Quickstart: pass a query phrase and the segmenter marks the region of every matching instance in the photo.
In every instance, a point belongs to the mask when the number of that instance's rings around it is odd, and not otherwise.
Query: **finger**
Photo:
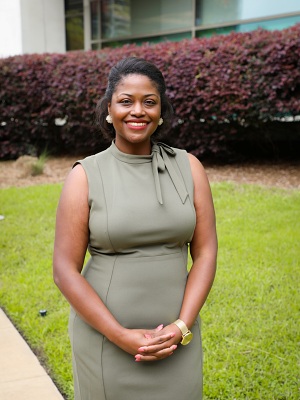
[[[148,345],[153,345],[163,343],[175,337],[175,332],[171,332],[160,336],[159,335],[151,338],[151,340]]]
[[[153,356],[141,356],[143,355],[137,356],[135,357],[135,361],[138,362],[153,362],[161,360],[168,357],[169,356],[174,353],[169,353],[168,355],[162,356],[160,358]]]
[[[165,342],[171,339],[175,336],[175,333],[173,332],[167,334],[159,336],[154,336],[147,334],[143,335],[148,339],[149,339],[149,344],[147,345],[153,345]]]
[[[155,361],[166,358],[171,355],[172,355],[174,351],[177,347],[175,344],[174,347],[172,346],[169,348],[161,350],[153,354],[149,355],[139,354],[135,355],[135,359],[137,362],[142,361]]]
[[[164,326],[165,325],[161,324],[155,329],[155,332],[158,332],[162,330]]]
[[[153,355],[162,351],[163,350],[169,350],[173,351],[177,349],[177,345],[173,344],[173,346],[171,343],[166,346],[165,342],[164,344],[151,346],[143,346],[138,349],[139,352],[144,355],[148,355],[153,354]]]
[[[150,362],[148,361],[152,362],[160,360],[159,359],[153,356],[148,356],[136,355],[135,357],[135,361],[138,362],[146,362],[144,361]]]
[[[165,325],[161,324],[156,328],[154,330],[155,333],[160,331],[165,327],[163,326]],[[153,335],[155,334],[147,333],[143,335],[146,337],[144,338],[150,339],[156,336]]]

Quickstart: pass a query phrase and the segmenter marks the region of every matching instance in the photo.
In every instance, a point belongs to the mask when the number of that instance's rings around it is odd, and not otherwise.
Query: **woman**
[[[72,306],[69,329],[73,352],[75,400],[199,400],[202,396],[202,356],[199,314],[209,292],[215,275],[217,244],[213,203],[209,184],[202,166],[196,158],[182,150],[174,149],[152,139],[170,123],[171,107],[166,95],[164,78],[156,66],[142,59],[131,57],[121,61],[111,70],[105,95],[98,105],[98,116],[102,132],[113,137],[114,141],[107,150],[76,163],[66,180],[58,207],[54,255],[54,281]],[[191,272],[187,274],[188,243],[193,261]],[[92,256],[83,271],[83,264],[87,248]]]

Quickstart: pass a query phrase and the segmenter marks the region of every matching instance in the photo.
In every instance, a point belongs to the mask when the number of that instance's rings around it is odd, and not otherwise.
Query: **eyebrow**
[[[119,93],[121,94],[117,95],[117,97],[122,96],[135,97],[131,94],[125,93]],[[154,96],[158,98],[159,98],[159,96],[153,93],[153,94],[151,93],[149,94],[147,94],[143,97],[147,97]]]

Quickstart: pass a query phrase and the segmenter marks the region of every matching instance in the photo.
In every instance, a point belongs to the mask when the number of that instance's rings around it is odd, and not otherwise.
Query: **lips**
[[[142,128],[146,126],[148,124],[147,121],[127,121],[126,124],[131,127],[134,128]]]

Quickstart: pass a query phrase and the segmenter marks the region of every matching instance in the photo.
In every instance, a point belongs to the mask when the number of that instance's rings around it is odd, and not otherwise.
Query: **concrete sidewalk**
[[[6,316],[1,308],[0,311],[0,400],[64,400],[56,387],[27,344]]]

